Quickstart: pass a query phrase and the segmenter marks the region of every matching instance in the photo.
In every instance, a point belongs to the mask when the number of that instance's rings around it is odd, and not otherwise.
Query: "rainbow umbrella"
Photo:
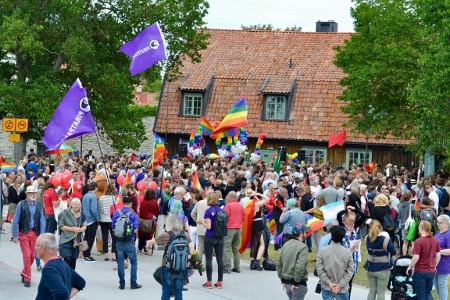
[[[212,160],[215,159],[219,158],[219,155],[214,153],[212,153],[207,155],[204,157],[208,157],[207,158]]]
[[[17,167],[14,163],[5,161],[1,163],[1,171],[4,173],[16,172],[17,168]]]
[[[60,147],[59,149],[50,149],[46,151],[46,154],[60,154],[74,152],[74,149],[65,143],[63,143]]]

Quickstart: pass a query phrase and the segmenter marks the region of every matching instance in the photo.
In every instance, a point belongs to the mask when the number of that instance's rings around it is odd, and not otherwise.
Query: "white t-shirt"
[[[434,206],[437,212],[439,212],[439,198],[436,192],[435,191],[431,191],[433,192],[430,192],[428,197],[430,197],[428,198],[434,202]]]

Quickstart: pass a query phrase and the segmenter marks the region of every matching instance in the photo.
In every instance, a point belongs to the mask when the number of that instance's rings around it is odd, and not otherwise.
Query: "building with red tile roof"
[[[170,154],[177,153],[179,139],[188,139],[190,132],[201,124],[201,115],[212,122],[222,119],[233,105],[240,97],[245,96],[248,108],[248,123],[249,150],[253,150],[259,133],[267,133],[262,149],[275,149],[284,145],[291,154],[301,150],[308,154],[306,159],[318,163],[330,161],[335,165],[375,161],[382,164],[390,162],[407,166],[417,159],[402,149],[412,141],[393,138],[377,139],[351,133],[351,128],[342,127],[348,118],[341,110],[342,102],[337,99],[343,90],[338,81],[346,75],[333,64],[335,53],[334,46],[343,45],[352,33],[334,32],[330,33],[288,31],[262,31],[209,29],[209,47],[202,51],[201,63],[194,64],[185,60],[181,69],[182,75],[174,82],[165,81],[154,129],[159,135],[168,137]],[[330,134],[342,132],[344,128],[348,132],[344,147],[335,146],[327,149]],[[206,138],[211,150],[215,150],[214,141]]]

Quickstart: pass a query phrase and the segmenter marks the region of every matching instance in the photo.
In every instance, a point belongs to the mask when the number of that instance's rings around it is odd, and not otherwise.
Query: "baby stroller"
[[[412,282],[412,278],[406,272],[407,269],[412,259],[412,257],[408,255],[403,256],[399,256],[394,262],[394,266],[391,270],[390,278],[388,284],[388,288],[391,292],[391,300],[402,300],[406,299],[411,300],[417,300],[417,298],[413,292]]]

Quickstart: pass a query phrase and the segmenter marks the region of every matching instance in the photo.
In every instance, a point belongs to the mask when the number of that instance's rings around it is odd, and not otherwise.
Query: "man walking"
[[[36,245],[36,252],[37,256],[44,261],[45,265],[42,271],[42,276],[38,288],[38,292],[35,300],[60,299],[70,299],[85,287],[86,283],[82,277],[58,256],[58,246],[55,235],[50,233],[44,233],[38,237]]]
[[[331,243],[320,250],[317,256],[316,268],[322,287],[322,295],[323,299],[328,299],[349,300],[349,282],[352,278],[354,265],[352,255],[350,251],[342,246],[341,243],[347,231],[342,227],[338,226],[334,226],[330,228],[331,238]]]
[[[234,190],[228,193],[226,200],[226,204],[223,209],[228,213],[227,236],[224,237],[224,273],[230,274],[232,272],[240,273],[240,255],[238,251],[239,246],[242,233],[241,229],[244,218],[244,209],[242,205],[237,201],[237,194]],[[233,255],[233,267],[231,270],[231,252]]]
[[[37,202],[37,192],[33,186],[28,186],[26,191],[27,199],[20,201],[17,207],[12,226],[13,236],[13,242],[17,244],[19,241],[23,259],[24,268],[21,273],[22,282],[25,287],[30,287],[31,277],[31,267],[35,258],[35,252],[36,241],[39,235],[45,233],[45,221],[43,209],[41,203]]]
[[[138,289],[142,287],[142,285],[137,284],[137,255],[135,246],[135,242],[138,230],[138,216],[132,209],[132,200],[128,197],[123,197],[123,208],[114,212],[112,223],[112,227],[115,232],[117,257],[119,282],[119,289],[123,290],[125,287],[125,283],[124,260],[125,254],[130,258],[131,266],[131,276],[130,284],[131,289]],[[120,237],[119,231],[124,234]]]
[[[93,246],[100,218],[99,213],[98,202],[97,198],[95,194],[98,190],[98,186],[97,182],[93,181],[89,183],[89,192],[83,196],[82,201],[82,210],[86,217],[87,229],[86,227],[85,238],[88,244],[88,249],[83,252],[84,262],[97,262],[91,255],[91,251]]]
[[[292,229],[292,238],[284,244],[281,250],[280,256],[277,262],[277,270],[278,276],[281,280],[282,286],[290,300],[303,300],[305,297],[308,290],[307,285],[308,273],[307,268],[308,252],[308,248],[303,242],[306,236],[307,227],[299,221]]]

